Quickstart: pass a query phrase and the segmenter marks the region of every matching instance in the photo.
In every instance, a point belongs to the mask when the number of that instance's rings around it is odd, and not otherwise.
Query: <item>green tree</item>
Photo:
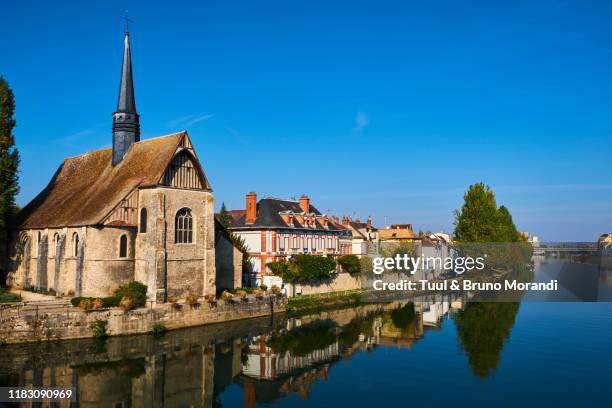
[[[355,255],[351,254],[349,255],[345,255],[338,258],[337,261],[342,267],[343,271],[348,273],[352,276],[361,273],[361,266],[360,259]]]
[[[459,242],[496,242],[497,238],[499,219],[498,211],[494,195],[490,188],[481,182],[470,186],[464,197],[464,203],[460,211],[455,211],[455,240]]]
[[[14,97],[13,93],[6,80],[0,75],[0,283],[4,284],[3,262],[3,258],[7,250],[8,230],[17,211],[15,202],[15,198],[19,190],[18,177],[19,153],[15,146],[15,140],[13,134],[13,129],[17,123],[13,117],[15,106]]]
[[[288,261],[269,262],[267,265],[274,274],[281,277],[285,282],[298,283],[303,283],[311,281],[329,279],[336,266],[336,262],[333,259],[321,256],[317,256],[308,254],[299,254],[294,256]]]
[[[498,242],[518,242],[520,235],[513,221],[512,217],[510,213],[506,207],[502,205],[498,210],[498,229],[496,234]]]
[[[227,210],[224,202],[223,201],[219,212],[219,220],[220,222],[226,229],[230,227],[232,223],[232,219]]]

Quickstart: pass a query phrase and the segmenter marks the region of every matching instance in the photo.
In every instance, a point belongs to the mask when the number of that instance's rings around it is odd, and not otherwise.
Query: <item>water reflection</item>
[[[435,361],[435,354],[414,345],[428,343],[428,332],[446,332],[450,334],[443,348],[462,351],[444,362],[448,371],[456,366],[469,367],[469,377],[491,379],[500,366],[501,354],[509,339],[519,312],[522,294],[517,293],[510,303],[488,302],[485,296],[471,298],[468,304],[463,295],[449,294],[416,298],[411,302],[401,301],[328,311],[298,318],[287,318],[280,316],[173,331],[158,339],[148,336],[134,336],[109,339],[105,341],[85,340],[54,343],[6,346],[0,354],[0,386],[73,387],[77,396],[76,403],[42,404],[26,404],[22,406],[137,407],[218,407],[228,399],[227,406],[242,405],[249,408],[261,404],[275,405],[288,398],[310,399],[319,392],[314,386],[325,382],[342,380],[342,362],[354,361],[358,368],[365,363],[357,355],[368,355],[383,362],[397,374],[391,377],[390,384],[404,368],[401,363],[415,357],[420,361]],[[516,278],[522,280],[542,279],[547,273],[546,265],[555,265],[558,260],[544,259],[537,264],[535,278],[532,271],[518,271]],[[417,367],[424,381],[436,381],[426,376],[427,367],[422,364]],[[597,279],[607,279],[608,273],[600,274]],[[390,352],[397,353],[391,360],[387,357]],[[360,401],[352,401],[358,407]]]

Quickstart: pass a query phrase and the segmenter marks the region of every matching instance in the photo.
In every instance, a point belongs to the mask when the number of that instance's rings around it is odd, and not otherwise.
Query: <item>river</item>
[[[72,407],[105,407],[338,407],[409,406],[421,403],[430,406],[612,406],[612,302],[545,302],[527,297],[516,303],[466,303],[463,298],[440,294],[409,303],[369,304],[294,318],[279,316],[172,331],[160,337],[149,335],[111,338],[105,341],[89,340],[6,346],[0,349],[0,386],[71,387],[77,395]],[[548,279],[552,273],[566,269],[568,259],[536,259],[535,280]],[[607,275],[600,275],[599,291],[609,289]],[[596,296],[592,289],[582,296]],[[55,406],[72,406],[63,402]]]

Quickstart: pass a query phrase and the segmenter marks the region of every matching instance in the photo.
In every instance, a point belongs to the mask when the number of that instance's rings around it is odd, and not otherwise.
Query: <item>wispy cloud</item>
[[[363,112],[359,111],[361,112],[358,112],[355,118],[355,124],[353,130],[355,132],[361,132],[365,127],[369,125],[369,119],[367,115]]]
[[[65,137],[56,139],[55,142],[63,145],[68,147],[73,146],[76,142],[84,137],[89,136],[95,133],[93,130],[87,129],[75,133]]]
[[[167,122],[167,127],[169,128],[184,127],[188,127],[200,122],[205,121],[212,118],[215,114],[210,114],[198,115],[193,114],[180,117]]]

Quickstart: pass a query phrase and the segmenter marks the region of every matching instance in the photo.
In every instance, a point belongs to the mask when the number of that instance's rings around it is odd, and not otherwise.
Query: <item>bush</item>
[[[126,298],[130,299],[133,303],[133,307],[136,308],[145,306],[147,290],[147,286],[139,282],[135,281],[121,286],[115,290],[115,298],[122,300]]]
[[[93,307],[93,300],[90,298],[82,298],[78,306],[81,309],[85,311],[88,311],[92,309]]]
[[[255,288],[253,291],[253,295],[254,294],[256,298],[262,298],[264,294],[264,292],[263,290],[259,288]]]
[[[109,337],[109,334],[107,330],[108,321],[106,320],[101,319],[97,319],[90,324],[90,328],[93,332],[94,338],[101,339]]]
[[[267,285],[263,284],[262,283],[259,287],[262,291],[266,292],[268,288]]]
[[[316,280],[322,280],[330,278],[332,273],[336,267],[336,263],[333,259],[322,256],[318,256],[306,254],[299,254],[294,256],[288,261],[270,262],[267,265],[275,275],[280,276],[285,282],[300,283]]]
[[[281,294],[280,293],[280,289],[277,285],[273,285],[271,288],[271,293],[275,295]]]
[[[360,259],[355,255],[345,255],[340,257],[339,257],[337,261],[341,266],[344,271],[348,273],[352,276],[361,273],[361,268]]]
[[[221,293],[221,299],[225,301],[228,301],[232,299],[233,297],[233,296],[229,291],[225,290]]]
[[[166,326],[160,323],[159,323],[152,325],[151,334],[153,334],[155,336],[160,336],[166,332],[167,330]]]

